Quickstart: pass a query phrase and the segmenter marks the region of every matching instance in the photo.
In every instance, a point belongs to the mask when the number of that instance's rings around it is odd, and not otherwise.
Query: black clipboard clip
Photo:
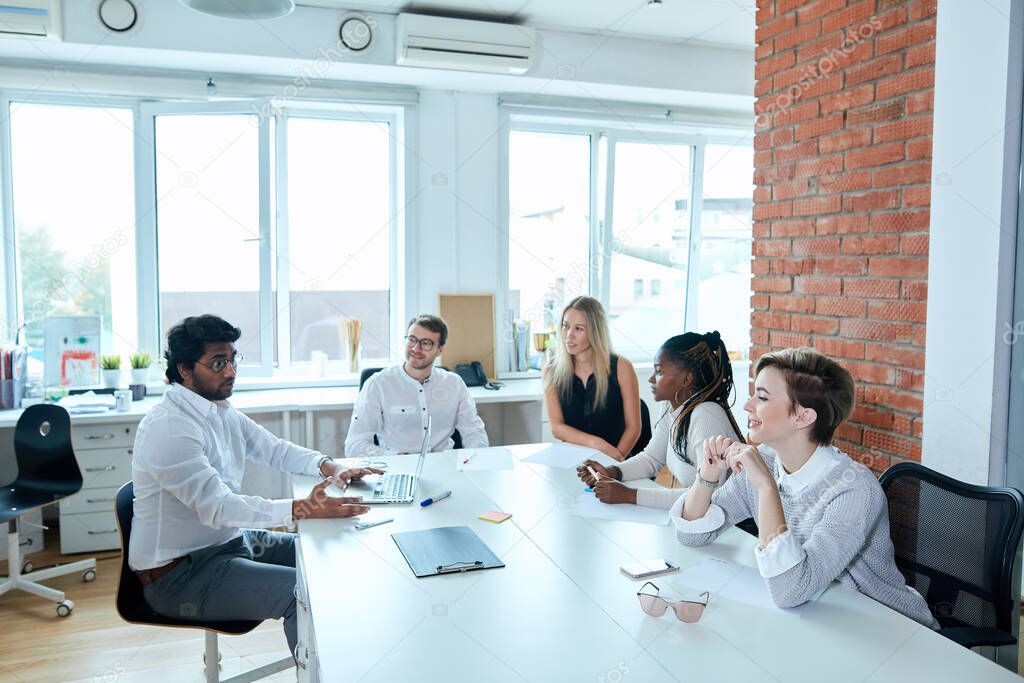
[[[455,562],[445,565],[438,565],[436,569],[437,574],[461,573],[484,568],[484,561],[471,561]]]

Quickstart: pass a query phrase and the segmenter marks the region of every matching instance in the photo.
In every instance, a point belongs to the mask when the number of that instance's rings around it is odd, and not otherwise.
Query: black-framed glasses
[[[643,611],[651,616],[660,617],[664,615],[668,607],[672,607],[677,619],[686,623],[695,623],[699,621],[709,600],[709,592],[705,591],[699,596],[704,602],[681,600],[671,600],[661,597],[659,587],[651,582],[646,582],[637,593]],[[647,590],[648,586],[653,589],[653,593]]]
[[[215,373],[220,374],[230,365],[233,369],[237,370],[237,366],[245,357],[241,354],[237,354],[230,359],[222,358],[217,358],[208,364],[198,360],[195,362],[208,368]]]
[[[431,339],[421,339],[411,335],[407,335],[405,338],[406,344],[408,348],[418,346],[422,350],[428,352],[434,349],[436,345],[435,341]]]

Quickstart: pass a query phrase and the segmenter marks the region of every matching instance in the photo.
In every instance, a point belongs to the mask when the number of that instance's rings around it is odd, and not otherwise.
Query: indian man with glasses
[[[474,402],[463,380],[458,375],[433,365],[444,349],[448,334],[447,324],[439,316],[421,314],[409,322],[405,342],[405,363],[379,371],[367,380],[357,398],[344,448],[347,457],[419,452],[429,415],[431,432],[430,451],[450,450],[454,445],[453,434],[457,428],[464,448],[480,448],[489,446],[483,420],[478,416]]]
[[[169,385],[162,398],[141,421],[135,438],[132,471],[134,487],[133,521],[128,563],[143,585],[144,598],[153,610],[166,616],[201,622],[282,618],[289,647],[294,654],[297,637],[295,586],[296,582],[294,535],[266,530],[290,525],[293,519],[350,517],[368,512],[358,498],[328,496],[327,485],[382,472],[372,468],[346,469],[329,457],[278,438],[232,407],[227,399],[232,395],[240,356],[234,347],[242,331],[217,316],[205,315],[186,318],[167,332],[166,375]],[[240,493],[247,460],[284,471],[325,477],[305,500],[274,500]]]

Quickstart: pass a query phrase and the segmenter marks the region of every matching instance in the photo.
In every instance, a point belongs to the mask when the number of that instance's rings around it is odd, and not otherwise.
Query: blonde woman
[[[571,300],[561,314],[560,341],[553,363],[545,369],[544,380],[546,405],[553,435],[563,441],[595,449],[618,461],[623,461],[633,453],[641,432],[640,400],[636,373],[630,361],[612,353],[606,316],[601,303],[594,298],[581,296]]]

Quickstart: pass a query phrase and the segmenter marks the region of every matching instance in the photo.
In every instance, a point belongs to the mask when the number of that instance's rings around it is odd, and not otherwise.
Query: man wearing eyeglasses
[[[480,448],[489,446],[484,424],[476,410],[475,404],[464,382],[458,375],[433,365],[441,354],[448,337],[448,326],[439,316],[421,315],[410,321],[407,330],[404,364],[387,368],[369,378],[359,393],[345,443],[345,456],[352,457],[386,454],[418,452],[429,415],[431,432],[430,451],[452,449],[454,431],[458,428],[464,448]]]
[[[236,410],[226,400],[232,395],[239,355],[234,346],[242,331],[216,315],[188,317],[167,332],[166,375],[169,385],[160,403],[148,412],[138,427],[133,456],[134,512],[128,562],[143,585],[145,601],[160,615],[202,621],[283,619],[286,637],[293,654],[297,638],[294,534],[270,532],[268,528],[289,526],[293,519],[351,517],[368,511],[359,498],[327,496],[325,489],[330,483],[382,472],[373,468],[345,469],[329,457],[278,438]],[[247,460],[288,472],[326,477],[305,500],[272,500],[240,493]]]

